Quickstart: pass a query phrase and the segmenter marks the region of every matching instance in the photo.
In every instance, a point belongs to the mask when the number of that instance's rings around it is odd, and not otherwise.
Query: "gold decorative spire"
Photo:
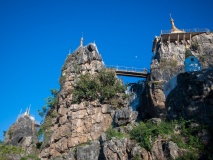
[[[174,23],[174,21],[171,16],[171,13],[170,16],[170,20],[172,27],[171,33],[184,33],[184,31],[182,31],[177,28],[176,27]]]

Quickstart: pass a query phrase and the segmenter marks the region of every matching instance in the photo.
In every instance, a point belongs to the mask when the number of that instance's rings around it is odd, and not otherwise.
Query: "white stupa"
[[[25,109],[27,110],[22,114],[20,113],[17,119],[18,121],[19,118],[27,116],[28,117],[33,121],[35,121],[35,117],[30,115],[30,109],[31,105]]]

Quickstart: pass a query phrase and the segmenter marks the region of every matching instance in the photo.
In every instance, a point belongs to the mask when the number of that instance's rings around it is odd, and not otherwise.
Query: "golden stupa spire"
[[[182,31],[175,27],[174,21],[171,16],[171,13],[170,16],[170,21],[172,26],[171,33],[183,33],[185,31]]]

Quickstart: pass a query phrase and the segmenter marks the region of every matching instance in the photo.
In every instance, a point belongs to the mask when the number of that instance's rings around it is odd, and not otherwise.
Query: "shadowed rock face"
[[[153,58],[150,68],[150,77],[147,78],[147,84],[145,90],[143,94],[143,102],[142,106],[143,110],[141,111],[143,114],[142,118],[151,117],[166,117],[167,112],[165,105],[166,98],[164,94],[164,84],[171,80],[172,78],[180,73],[184,73],[184,67],[185,53],[186,49],[184,43],[163,43],[159,40],[157,46],[156,53]],[[202,68],[212,67],[213,61],[213,33],[204,33],[199,35],[194,36],[191,43],[190,52],[196,57],[197,57],[201,64]]]
[[[209,70],[196,71],[198,72],[185,73],[179,74],[177,77],[177,85],[171,92],[168,96],[166,101],[166,105],[168,109],[168,117],[171,119],[182,117],[186,119],[196,119],[201,121],[201,120],[206,122],[210,121],[213,117],[213,84],[213,69],[207,69]]]
[[[36,134],[37,131],[36,130],[35,121],[31,119],[27,116],[22,116],[24,117],[20,117],[9,129],[6,134],[4,142],[7,144],[21,147],[25,150],[27,154],[31,154],[36,152],[36,147],[35,145],[38,141]]]

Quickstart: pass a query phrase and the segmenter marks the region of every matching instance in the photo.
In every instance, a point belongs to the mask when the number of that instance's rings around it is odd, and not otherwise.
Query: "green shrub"
[[[13,135],[14,131],[11,127],[8,131],[9,139],[11,139]]]
[[[141,122],[140,122],[139,126],[135,127],[130,133],[130,137],[140,143],[140,145],[150,151],[151,149],[151,145],[149,139],[155,140],[157,137],[157,136],[161,135],[162,136],[167,135],[172,133],[173,129],[172,125],[166,122],[162,122],[159,124],[154,124],[150,121],[145,122],[147,123]]]
[[[40,126],[38,133],[39,140],[40,139],[42,139],[45,133],[47,133],[52,124],[52,118],[50,116],[46,116],[46,117],[43,124],[41,125]]]
[[[35,154],[31,154],[26,156],[25,156],[20,159],[23,160],[40,160],[40,158],[37,158],[39,157]]]
[[[6,145],[5,143],[1,143],[3,144],[0,144],[0,160],[7,160],[9,159],[8,156],[12,157],[14,156],[15,158],[15,155],[19,155],[21,158],[21,160],[40,160],[36,154],[34,154],[26,155],[24,154],[26,154],[24,150],[20,147],[18,146]],[[25,155],[26,156],[22,156],[24,155]]]
[[[3,143],[1,144],[0,145],[0,160],[8,160],[8,155],[20,155],[25,153],[23,149],[22,148],[17,146],[7,145]]]
[[[3,136],[5,137],[7,132],[8,131],[3,131]]]
[[[52,89],[50,90],[52,95],[53,96],[50,96],[45,99],[46,105],[42,106],[42,110],[40,111],[39,109],[38,112],[41,117],[44,117],[50,109],[54,107],[57,103],[58,101],[57,97],[58,91],[57,89]]]
[[[153,142],[159,135],[162,137],[169,135],[171,136],[171,141],[175,142],[180,148],[183,148],[188,149],[194,152],[196,150],[204,150],[204,146],[199,140],[198,134],[201,129],[205,127],[206,126],[195,127],[191,127],[192,121],[188,121],[181,119],[177,121],[169,121],[171,122],[163,121],[158,124],[154,124],[150,121],[144,122],[140,122],[139,126],[135,127],[130,133],[130,137],[138,142],[141,146],[150,151],[151,149],[150,138]],[[174,133],[175,125],[179,125],[180,129],[180,134],[176,134]]]
[[[108,70],[104,69],[97,74],[92,75],[88,73],[81,75],[73,91],[73,98],[72,103],[79,103],[83,100],[92,101],[98,99],[99,99],[100,102],[103,102],[105,100],[109,100],[115,97],[116,93],[120,93],[123,92],[124,94],[124,87],[122,83],[116,79],[115,72],[111,71],[113,70]]]
[[[49,130],[52,124],[52,119],[57,117],[58,115],[58,114],[55,109],[55,105],[56,105],[58,101],[57,97],[58,91],[57,89],[52,89],[50,90],[52,95],[53,96],[50,96],[45,99],[46,105],[43,106],[41,112],[39,109],[38,112],[41,117],[45,117],[45,118],[41,123],[38,133],[38,138],[41,140],[45,140],[46,135],[49,133]]]
[[[112,138],[112,137],[120,139],[124,137],[124,135],[122,133],[111,127],[109,128],[108,128],[107,132],[106,130],[107,140],[111,140]]]
[[[86,75],[81,75],[78,82],[77,83],[75,88],[73,92],[73,102],[77,102],[80,103],[80,100],[82,99],[91,100],[89,101],[95,100],[98,96],[98,89],[100,88],[99,85],[100,85],[97,81],[94,76],[92,76],[88,73],[84,74]]]
[[[134,160],[142,160],[139,154],[137,154],[131,159]]]

